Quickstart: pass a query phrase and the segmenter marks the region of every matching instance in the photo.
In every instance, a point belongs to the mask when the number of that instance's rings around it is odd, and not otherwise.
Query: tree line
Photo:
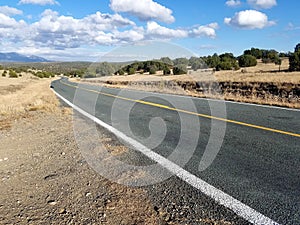
[[[20,73],[23,71],[42,71],[33,75],[40,77],[50,77],[56,74],[62,74],[66,76],[79,77],[95,77],[112,75],[113,74],[118,75],[133,74],[138,73],[142,74],[146,73],[151,74],[156,74],[159,70],[165,75],[173,74],[175,75],[186,74],[190,70],[206,69],[210,68],[217,71],[224,70],[237,70],[241,68],[256,66],[259,59],[264,63],[274,63],[279,66],[279,71],[282,62],[282,58],[289,58],[290,65],[289,70],[292,71],[300,71],[300,43],[296,45],[294,52],[282,53],[272,50],[253,48],[245,50],[242,55],[236,57],[231,53],[224,53],[219,55],[216,53],[212,55],[201,57],[181,58],[171,59],[168,57],[163,57],[159,59],[142,62],[120,63],[98,62],[100,63],[76,62],[69,62],[38,64],[17,64],[18,66],[14,65],[13,71]],[[5,66],[0,66],[0,70],[5,68]]]

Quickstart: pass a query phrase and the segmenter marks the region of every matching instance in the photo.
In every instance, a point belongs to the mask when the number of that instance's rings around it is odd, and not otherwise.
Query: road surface
[[[269,221],[281,224],[300,224],[300,111],[247,104],[243,104],[155,93],[146,93],[141,91],[125,90],[88,85],[79,85],[63,79],[52,82],[52,87],[57,93],[69,101],[130,137],[135,139],[161,156],[169,158],[183,136],[184,142],[192,145],[196,142],[195,148],[188,162],[183,162],[186,156],[177,154],[180,158],[170,159],[189,173],[251,208],[260,215],[264,215]],[[211,153],[207,159],[203,158],[207,151],[214,151],[213,146],[217,148],[216,157],[211,160]],[[152,141],[159,139],[159,143],[151,143],[151,134],[154,130],[157,136]],[[142,162],[130,162],[137,164],[147,164],[145,157],[140,156]],[[247,217],[243,217],[243,212],[238,215],[251,222]],[[136,161],[140,157],[133,157]],[[197,191],[194,187],[192,193]],[[155,126],[160,130],[155,131]],[[160,141],[160,133],[163,138]],[[213,163],[207,164],[207,160]],[[96,103],[91,99],[96,99]]]

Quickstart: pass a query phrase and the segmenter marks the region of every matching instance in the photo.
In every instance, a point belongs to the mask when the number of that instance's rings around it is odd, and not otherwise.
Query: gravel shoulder
[[[1,114],[0,133],[1,146],[0,155],[0,224],[160,224],[160,220],[144,190],[135,188],[128,188],[111,182],[103,178],[91,169],[82,157],[74,139],[72,127],[72,113],[70,109],[61,106],[49,88],[50,80],[46,81],[33,81],[30,85],[1,96],[2,99],[19,95],[19,104],[25,107],[17,112],[2,101],[2,108],[11,109],[14,113],[6,110],[6,114]],[[43,94],[36,87],[30,95],[37,96],[35,100],[48,99],[39,105],[45,107],[36,107],[30,110],[24,110],[28,106],[22,99],[22,95],[27,88],[38,85],[43,87]]]

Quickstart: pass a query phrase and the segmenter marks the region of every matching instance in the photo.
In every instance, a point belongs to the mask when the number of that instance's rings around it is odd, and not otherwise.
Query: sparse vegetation
[[[299,95],[300,73],[294,72],[287,72],[289,65],[288,58],[283,58],[281,67],[283,72],[279,72],[276,65],[272,63],[267,64],[263,63],[261,59],[257,61],[257,65],[252,67],[247,67],[247,69],[218,71],[213,73],[212,70],[199,70],[188,74],[173,76],[157,76],[149,75],[149,78],[145,76],[140,76],[137,74],[129,76],[117,76],[105,77],[84,81],[121,88],[125,87],[135,89],[185,95],[189,95],[203,97],[218,98],[223,97],[228,100],[273,105],[295,108],[300,108]],[[213,87],[221,87],[221,96],[210,91],[209,87],[212,87],[212,91],[217,89]]]
[[[14,70],[10,69],[9,72],[9,78],[18,78],[18,75]]]
[[[244,55],[240,56],[238,60],[240,68],[241,67],[252,67],[257,65],[257,60],[254,56],[250,55]]]
[[[209,68],[213,68],[218,71],[223,70],[238,70],[239,68],[238,61],[237,63],[237,58],[231,53],[227,53],[221,54],[219,57],[216,53],[212,56],[204,57],[203,59]]]
[[[115,75],[124,75],[126,72],[129,76],[130,75],[137,73],[143,74],[146,73],[152,74],[156,74],[157,71],[163,71],[164,74],[170,74],[170,73],[172,66],[169,64],[164,63],[164,62],[153,60],[154,61],[136,62],[135,62],[122,68],[115,72]],[[168,60],[167,56],[164,60],[167,61],[169,61]]]
[[[173,74],[176,75],[180,75],[188,73],[187,72],[187,68],[186,70],[187,66],[184,64],[180,64],[176,66],[173,68]]]
[[[300,42],[295,48],[295,52],[290,55],[289,59],[290,65],[289,70],[292,71],[300,71]]]

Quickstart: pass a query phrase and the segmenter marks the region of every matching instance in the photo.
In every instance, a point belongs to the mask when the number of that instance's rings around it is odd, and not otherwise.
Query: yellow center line
[[[178,109],[174,108],[164,105],[146,101],[141,100],[137,100],[119,96],[98,91],[85,88],[80,88],[81,89],[86,91],[95,93],[110,97],[115,98],[121,99],[127,101],[134,102],[155,107],[166,109],[179,112],[204,118],[216,120],[234,124],[253,128],[272,132],[278,133],[295,137],[300,137],[300,134],[284,131],[266,127],[237,121],[228,119],[222,118],[200,113],[188,111],[182,109]],[[75,88],[79,88],[78,86],[73,85],[60,81],[63,84],[70,87]]]

